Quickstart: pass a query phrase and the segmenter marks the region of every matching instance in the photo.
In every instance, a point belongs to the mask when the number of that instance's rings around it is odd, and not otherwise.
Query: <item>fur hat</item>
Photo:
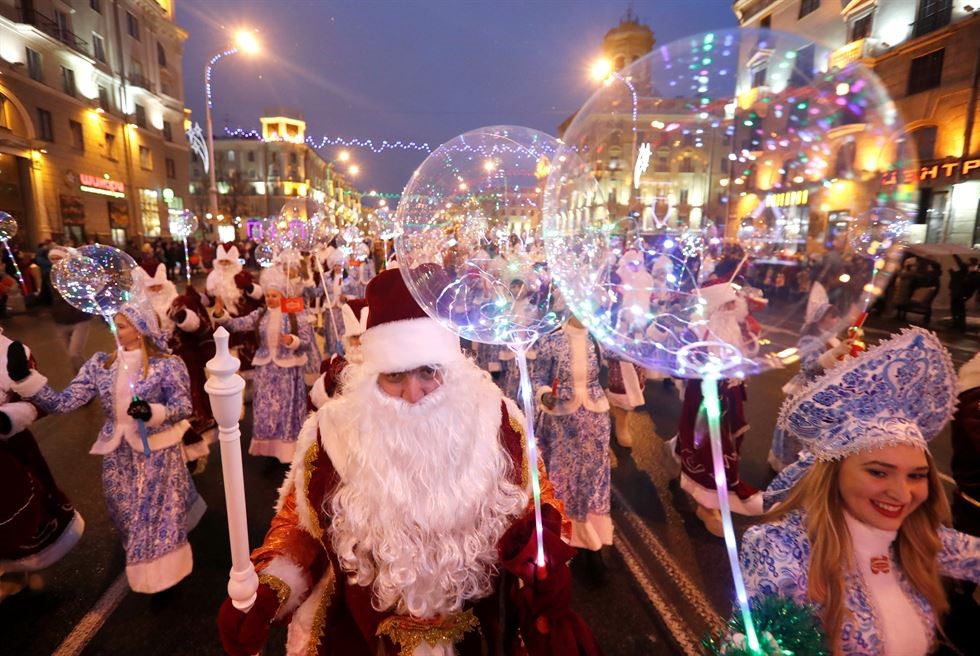
[[[348,301],[340,307],[346,336],[359,336],[365,332],[369,312],[366,299],[354,298],[346,300]]]
[[[705,316],[709,316],[729,302],[737,301],[737,293],[735,287],[730,283],[726,281],[702,287],[698,290],[699,297],[704,300],[705,308]]]
[[[229,243],[218,245],[215,256],[215,261],[227,260],[237,262],[239,261],[239,251],[235,245],[229,242]]]

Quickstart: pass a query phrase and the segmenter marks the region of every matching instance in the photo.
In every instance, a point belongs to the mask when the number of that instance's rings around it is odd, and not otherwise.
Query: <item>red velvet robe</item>
[[[206,363],[215,356],[214,330],[209,316],[200,298],[199,294],[193,286],[189,286],[184,294],[177,296],[171,306],[170,315],[173,319],[182,309],[197,316],[199,325],[195,331],[186,331],[176,324],[168,344],[172,352],[183,360],[188,371],[193,412],[189,418],[193,432],[200,435],[216,426],[208,396],[204,389],[206,378]]]
[[[251,555],[259,575],[275,557],[285,556],[305,570],[310,586],[328,576],[316,613],[311,640],[316,641],[318,655],[369,656],[406,654],[406,634],[400,630],[395,613],[375,611],[370,587],[349,584],[332,549],[328,532],[330,517],[322,510],[324,501],[340,486],[339,477],[318,436],[305,452],[303,477],[284,499],[262,546]],[[469,630],[453,639],[457,655],[463,656],[502,653],[510,655],[567,654],[598,654],[602,653],[584,622],[568,608],[570,581],[564,562],[575,552],[567,544],[553,542],[571,529],[541,467],[542,505],[546,513],[546,553],[562,561],[554,570],[553,590],[537,599],[530,585],[519,585],[518,577],[527,580],[525,564],[534,556],[533,508],[529,508],[500,540],[501,563],[493,594],[464,606],[479,622],[478,630]],[[504,404],[500,432],[501,444],[513,461],[513,483],[524,484],[529,476],[524,458],[523,429],[510,417]],[[301,522],[299,515],[305,507],[312,516]],[[295,494],[302,494],[306,502],[298,508]]]

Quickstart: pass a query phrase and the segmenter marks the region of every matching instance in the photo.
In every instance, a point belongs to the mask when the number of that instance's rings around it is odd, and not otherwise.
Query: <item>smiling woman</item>
[[[771,522],[748,529],[743,539],[741,561],[749,596],[783,595],[817,606],[833,654],[923,655],[931,651],[936,625],[949,606],[940,576],[980,581],[980,539],[945,528],[950,522],[949,506],[927,444],[950,420],[955,405],[956,383],[949,355],[931,332],[910,329],[830,372],[783,405],[778,423],[799,438],[805,448],[799,460],[781,473],[767,493],[783,502],[763,518]]]

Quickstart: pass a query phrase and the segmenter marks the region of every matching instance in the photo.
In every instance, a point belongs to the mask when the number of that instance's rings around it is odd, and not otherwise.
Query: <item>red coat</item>
[[[511,527],[500,541],[500,571],[492,595],[467,604],[458,616],[478,623],[479,630],[458,630],[452,639],[459,656],[498,653],[513,655],[540,654],[601,654],[586,624],[568,608],[571,581],[566,562],[575,552],[558,538],[569,526],[542,470],[542,510],[545,518],[545,548],[549,562],[549,586],[534,583],[532,562],[535,552],[533,511],[530,507]],[[412,635],[405,627],[412,620],[373,609],[371,588],[348,583],[345,575],[335,576],[341,569],[331,545],[328,529],[330,518],[323,510],[323,501],[332,495],[340,483],[339,476],[318,438],[306,447],[303,472],[294,479],[296,486],[285,497],[262,546],[251,555],[260,575],[272,560],[283,555],[304,569],[310,589],[326,575],[326,585],[322,585],[313,632],[318,655],[371,656],[400,654],[397,639]],[[514,463],[512,483],[526,483],[529,474],[525,465],[522,432],[503,406],[500,441]],[[299,513],[318,508],[302,520]],[[304,503],[297,506],[297,494]]]
[[[169,342],[172,352],[183,360],[189,375],[193,411],[190,419],[193,431],[200,434],[216,426],[209,399],[204,389],[206,379],[205,364],[215,355],[214,330],[209,316],[195,288],[190,284],[185,293],[176,297],[171,306],[169,314],[176,324]]]

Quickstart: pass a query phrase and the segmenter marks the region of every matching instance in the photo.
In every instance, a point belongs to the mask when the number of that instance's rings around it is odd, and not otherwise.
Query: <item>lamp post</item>
[[[206,128],[207,132],[209,187],[209,211],[212,216],[216,216],[218,212],[217,190],[216,183],[216,161],[214,153],[214,141],[212,115],[212,95],[211,91],[212,81],[212,67],[223,57],[242,52],[252,55],[258,52],[259,44],[252,32],[245,30],[241,30],[235,34],[234,45],[219,51],[211,57],[205,68],[206,106]]]

